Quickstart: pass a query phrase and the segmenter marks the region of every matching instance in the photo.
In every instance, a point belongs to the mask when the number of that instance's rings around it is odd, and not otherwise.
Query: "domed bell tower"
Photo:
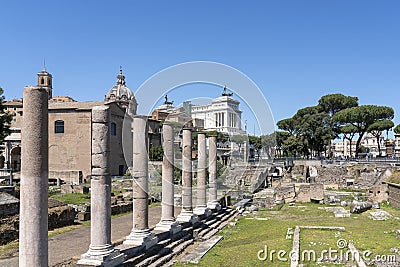
[[[51,99],[52,97],[52,75],[46,71],[46,70],[45,66],[44,69],[40,72],[38,74],[38,86],[46,88],[46,89],[48,93],[48,98]]]

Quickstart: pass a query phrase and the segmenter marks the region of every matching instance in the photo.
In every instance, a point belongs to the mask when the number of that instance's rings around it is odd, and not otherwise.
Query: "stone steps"
[[[209,239],[200,243],[198,247],[189,253],[185,255],[186,256],[181,259],[181,262],[186,263],[191,263],[198,264],[202,257],[210,250],[221,240],[224,238],[221,236],[214,236]]]
[[[177,245],[186,240],[192,237],[191,230],[192,232],[192,227],[188,227],[173,236],[167,238],[160,241],[154,246],[149,249],[149,250],[144,252],[125,261],[123,265],[124,267],[133,266],[147,266],[142,263],[146,263],[150,264],[153,261],[162,256],[166,253],[168,253],[166,247],[171,246]]]
[[[122,266],[126,267],[135,266],[149,266],[153,267],[166,266],[170,266],[174,263],[173,258],[183,253],[188,246],[192,245],[195,241],[208,239],[229,223],[229,220],[235,215],[237,211],[232,209],[225,209],[220,210],[216,215],[204,219],[198,223],[192,226],[190,224],[184,225],[182,231],[173,236],[160,241],[148,251],[145,252],[124,262]]]
[[[207,227],[198,230],[198,232],[196,236],[194,231],[194,234],[195,240],[198,241],[206,240],[212,236],[225,226],[229,220],[236,212],[236,210],[232,210],[228,211],[225,210],[225,211],[219,214],[213,219],[209,221],[206,222]]]
[[[235,211],[231,211],[227,216],[224,216],[224,217],[219,224],[220,225],[216,225],[216,227],[207,233],[202,237],[202,240],[206,240],[213,236],[214,235],[227,225],[232,217],[234,217],[235,213]]]
[[[183,242],[176,246],[171,248],[171,252],[162,257],[161,257],[158,259],[153,263],[147,266],[151,267],[155,267],[164,266],[174,257],[180,254],[189,246],[194,243],[194,239],[190,239]],[[172,262],[171,265],[173,264]]]

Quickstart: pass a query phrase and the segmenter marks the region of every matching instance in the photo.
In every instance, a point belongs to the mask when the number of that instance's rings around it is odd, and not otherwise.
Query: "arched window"
[[[55,123],[55,131],[56,135],[58,133],[64,133],[64,121],[62,120],[56,120]]]
[[[41,85],[45,84],[44,83],[44,78],[41,78]]]
[[[116,136],[117,135],[117,131],[116,128],[117,128],[115,123],[112,122],[111,125],[110,129],[111,133],[112,136]]]

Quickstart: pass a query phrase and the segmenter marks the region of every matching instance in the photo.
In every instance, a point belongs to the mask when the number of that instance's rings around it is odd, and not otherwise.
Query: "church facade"
[[[45,70],[38,73],[38,85],[47,89],[49,97],[49,118],[48,123],[49,131],[49,178],[60,178],[66,182],[81,183],[90,179],[91,169],[91,153],[92,149],[91,138],[92,129],[91,116],[93,106],[106,105],[110,106],[111,114],[110,135],[111,133],[111,175],[116,176],[124,175],[127,170],[127,164],[124,157],[122,141],[122,131],[124,118],[126,110],[131,116],[136,114],[137,103],[133,93],[126,85],[125,78],[121,69],[117,79],[116,85],[109,90],[106,95],[104,101],[82,102],[78,102],[67,96],[53,96],[52,79],[52,75]],[[23,99],[14,100],[5,102],[6,110],[12,114],[13,118],[11,128],[12,133],[5,138],[3,153],[3,167],[18,172],[21,167],[21,136],[21,128],[23,121]]]

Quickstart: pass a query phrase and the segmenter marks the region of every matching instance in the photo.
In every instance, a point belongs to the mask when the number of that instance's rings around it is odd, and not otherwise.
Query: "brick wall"
[[[386,183],[388,184],[389,194],[389,202],[392,206],[400,209],[400,185],[398,184]]]

